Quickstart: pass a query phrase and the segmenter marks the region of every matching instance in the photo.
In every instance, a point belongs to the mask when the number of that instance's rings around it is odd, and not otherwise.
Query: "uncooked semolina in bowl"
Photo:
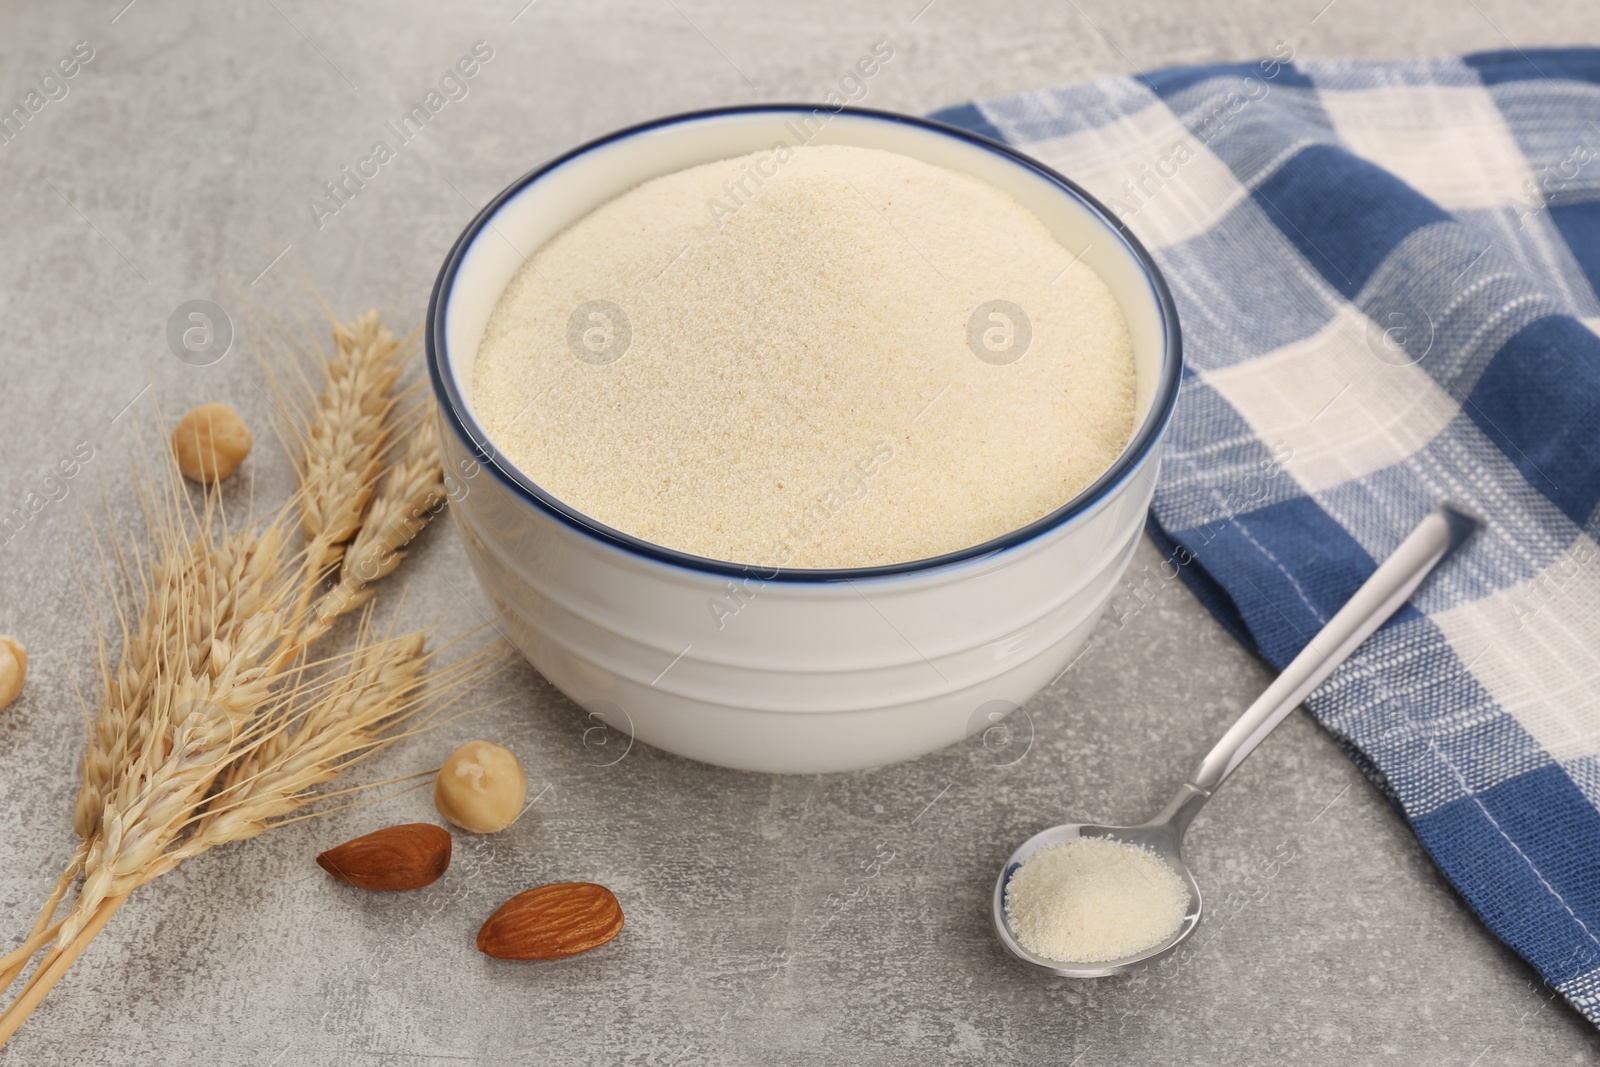
[[[1059,509],[1112,465],[1132,434],[1136,377],[1127,326],[1107,285],[1009,194],[970,175],[879,149],[825,143],[707,163],[646,181],[578,220],[536,251],[500,295],[479,348],[469,395],[488,436],[512,463],[553,496],[601,523],[671,550],[732,563],[799,568],[860,568],[932,558],[992,540]],[[980,312],[998,294],[1021,311]]]

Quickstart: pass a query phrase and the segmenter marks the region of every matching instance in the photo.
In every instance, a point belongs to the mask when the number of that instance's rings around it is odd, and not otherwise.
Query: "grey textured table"
[[[297,826],[202,857],[136,895],[6,1050],[0,1064],[825,1063],[982,1062],[1263,1064],[1373,1062],[1475,1066],[1593,1061],[1597,1035],[1483,930],[1430,864],[1406,826],[1308,718],[1293,717],[1204,812],[1191,835],[1192,863],[1216,908],[1175,966],[1091,984],[1041,979],[1005,958],[987,926],[988,893],[999,861],[1029,832],[1075,813],[1128,821],[1148,813],[1268,677],[1176,584],[1159,580],[1148,544],[1133,567],[1149,604],[1101,627],[1088,654],[1027,708],[1032,748],[1010,764],[971,744],[877,771],[818,777],[765,777],[704,767],[636,745],[623,759],[583,743],[589,721],[524,665],[480,694],[493,708],[385,756],[367,778],[425,768],[467,736],[507,738],[524,759],[538,803],[506,834],[460,841],[449,878],[413,895],[377,896],[332,883],[310,858],[356,832],[433,815],[426,791]],[[724,0],[641,0],[637,4],[372,2],[333,9],[299,0],[210,3],[5,4],[0,107],[8,111],[77,40],[91,42],[94,58],[0,150],[0,446],[0,512],[18,504],[81,441],[97,450],[85,473],[0,547],[0,630],[23,638],[35,656],[25,697],[0,715],[0,934],[20,935],[69,850],[81,722],[71,683],[94,687],[94,636],[75,573],[93,567],[89,527],[104,523],[99,482],[127,521],[131,441],[163,411],[224,399],[258,428],[254,493],[272,503],[288,490],[288,461],[272,437],[249,315],[304,307],[308,288],[345,314],[376,304],[399,327],[417,324],[443,252],[477,206],[524,169],[585,139],[656,114],[740,101],[818,98],[879,38],[897,49],[865,103],[909,112],[1137,67],[1254,57],[1289,39],[1301,55],[1406,55],[1585,40],[1598,30],[1591,0],[1532,6],[1507,0],[1109,2],[1008,5],[959,0],[741,5]],[[558,965],[500,964],[472,948],[476,924],[508,894],[531,884],[579,877],[615,888],[629,925],[611,947]],[[346,207],[316,225],[308,201],[480,39],[494,58]],[[402,570],[405,623],[453,636],[478,624],[484,606],[450,525],[438,526]],[[223,303],[242,335],[227,359],[199,369],[175,360],[163,338],[169,314],[189,298]]]

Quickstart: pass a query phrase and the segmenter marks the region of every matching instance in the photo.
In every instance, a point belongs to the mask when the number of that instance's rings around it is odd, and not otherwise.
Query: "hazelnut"
[[[8,636],[0,635],[0,708],[4,708],[14,701],[22,687],[27,667],[27,651],[20,642]]]
[[[211,483],[228,477],[248,455],[253,443],[251,434],[240,416],[229,406],[219,403],[208,403],[195,408],[186,414],[173,433],[172,446],[179,469],[186,478],[203,483]]]
[[[479,833],[492,833],[506,828],[518,817],[526,799],[527,785],[524,773],[515,756],[508,749],[483,741],[470,741],[456,749],[444,763],[437,775],[434,794],[437,810],[448,821],[467,830]]]

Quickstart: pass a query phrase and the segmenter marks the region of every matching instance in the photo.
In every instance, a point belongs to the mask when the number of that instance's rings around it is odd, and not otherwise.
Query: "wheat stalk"
[[[426,409],[412,414],[422,428],[383,473],[398,424],[394,386],[406,350],[370,311],[349,325],[333,322],[334,356],[324,362],[323,387],[300,411],[297,496],[262,522],[231,530],[215,489],[196,506],[166,456],[158,488],[139,493],[147,527],[144,543],[125,546],[113,530],[111,561],[95,540],[108,578],[114,561],[127,595],[141,605],[130,618],[112,580],[112,601],[123,644],[114,670],[102,637],[99,654],[104,696],[89,731],[73,823],[80,842],[23,943],[0,960],[0,990],[11,983],[41,949],[45,953],[27,985],[0,1017],[0,1045],[7,1040],[131,892],[204,850],[258,835],[317,797],[316,786],[427,722],[425,635],[379,636],[366,609],[349,653],[309,663],[305,652],[338,618],[371,596],[370,583],[390,573],[443,497],[436,438]],[[494,654],[480,654],[434,675],[434,689],[457,690],[480,679]],[[342,561],[337,585],[319,597],[323,576]],[[79,874],[84,880],[74,901],[64,905],[66,893]],[[297,525],[305,537],[301,546],[290,535]]]

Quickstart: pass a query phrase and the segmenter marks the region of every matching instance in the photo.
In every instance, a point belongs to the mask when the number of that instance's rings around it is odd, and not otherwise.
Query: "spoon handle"
[[[1316,635],[1208,753],[1164,814],[1177,822],[1180,833],[1199,808],[1256,747],[1299,704],[1407,601],[1430,572],[1481,525],[1477,518],[1450,505],[1441,503],[1424,519]]]

